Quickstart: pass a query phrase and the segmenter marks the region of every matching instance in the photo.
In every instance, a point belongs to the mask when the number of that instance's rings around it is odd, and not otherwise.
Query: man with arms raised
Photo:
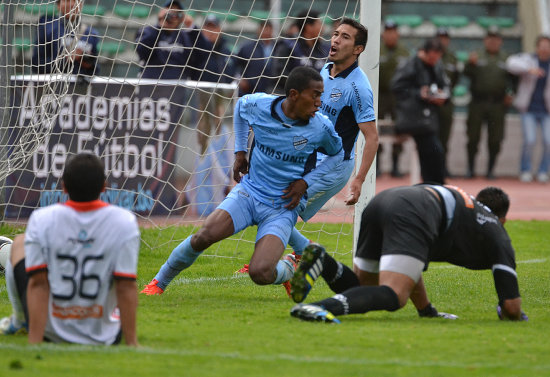
[[[98,200],[105,187],[104,166],[98,157],[82,152],[67,161],[62,178],[63,187],[70,199],[64,204],[57,204],[36,210],[31,215],[25,234],[16,237],[11,249],[11,258],[6,275],[9,296],[15,313],[0,322],[0,329],[3,334],[12,334],[28,327],[30,344],[44,341],[99,345],[118,344],[123,336],[127,345],[137,346],[136,325],[137,295],[136,276],[140,237],[136,219],[131,212]]]
[[[234,113],[235,149],[234,178],[238,183],[214,212],[208,216],[203,227],[176,247],[154,278],[141,292],[149,295],[162,294],[170,282],[184,269],[188,268],[204,250],[211,245],[253,225],[258,226],[254,252],[250,261],[250,277],[257,285],[282,284],[290,279],[295,269],[293,256],[286,256],[284,260],[280,260],[300,210],[306,205],[304,195],[308,187],[328,171],[333,170],[343,158],[342,143],[328,119],[317,111],[321,104],[321,95],[323,91],[323,80],[317,71],[308,67],[297,67],[291,73],[285,87],[286,97],[281,97],[260,93],[246,95],[237,101]],[[315,170],[315,152],[320,149],[329,156]],[[248,149],[247,143],[250,127],[254,133],[254,140],[248,163],[246,155]]]

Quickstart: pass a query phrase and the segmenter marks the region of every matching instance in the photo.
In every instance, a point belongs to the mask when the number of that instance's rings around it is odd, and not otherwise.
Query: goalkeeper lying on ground
[[[508,196],[499,188],[489,187],[482,190],[475,199],[459,188],[433,185],[417,185],[419,186],[391,188],[376,195],[363,212],[356,254],[354,258],[354,272],[327,254],[322,246],[314,244],[307,247],[300,264],[291,282],[291,294],[294,301],[303,302],[316,279],[321,275],[337,295],[311,304],[299,304],[292,308],[291,315],[301,319],[340,323],[336,316],[379,310],[393,311],[404,307],[410,297],[421,317],[441,317],[456,319],[454,315],[438,312],[429,302],[421,274],[431,261],[444,261],[474,270],[492,269],[498,300],[497,312],[500,319],[527,320],[527,316],[521,311],[521,301],[515,268],[515,253],[507,233],[503,226],[509,206]]]

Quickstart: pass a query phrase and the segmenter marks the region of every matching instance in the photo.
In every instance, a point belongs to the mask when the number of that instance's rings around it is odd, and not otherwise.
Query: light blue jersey
[[[337,132],[342,139],[344,151],[344,159],[353,159],[355,154],[355,144],[359,130],[357,124],[376,120],[373,104],[373,95],[370,83],[366,75],[365,75],[356,62],[334,77],[330,77],[330,71],[332,67],[333,63],[327,63],[320,72],[324,82],[324,92],[321,97],[322,103],[321,110],[332,122]]]
[[[235,144],[235,151],[247,151],[247,140],[250,126],[254,133],[254,140],[249,159],[249,171],[240,182],[247,192],[263,203],[276,207],[285,206],[290,201],[281,199],[284,194],[283,190],[288,187],[290,183],[302,178],[311,186],[318,179],[332,169],[343,157],[342,142],[328,118],[318,112],[307,122],[295,120],[286,117],[282,111],[281,107],[284,97],[259,93],[243,96],[237,103],[234,114]],[[316,151],[320,151],[330,156],[341,155],[342,158],[336,158],[326,159],[314,169],[316,161]]]

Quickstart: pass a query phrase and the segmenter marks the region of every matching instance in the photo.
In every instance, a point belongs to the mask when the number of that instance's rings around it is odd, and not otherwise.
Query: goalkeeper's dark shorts
[[[386,190],[375,196],[367,206],[362,214],[357,250],[355,257],[365,259],[379,261],[382,255],[394,254],[411,256],[427,264],[430,248],[438,237],[441,227],[443,213],[440,201],[437,196],[426,188],[421,186],[414,186],[410,187],[399,187]]]

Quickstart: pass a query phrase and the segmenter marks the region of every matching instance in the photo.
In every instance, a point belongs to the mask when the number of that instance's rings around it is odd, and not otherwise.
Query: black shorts
[[[375,196],[363,211],[357,248],[356,257],[374,260],[380,260],[381,255],[392,254],[409,255],[427,264],[430,248],[438,237],[441,228],[443,213],[440,201],[434,194],[424,187],[420,186],[412,186],[410,187],[399,187],[386,190]]]

